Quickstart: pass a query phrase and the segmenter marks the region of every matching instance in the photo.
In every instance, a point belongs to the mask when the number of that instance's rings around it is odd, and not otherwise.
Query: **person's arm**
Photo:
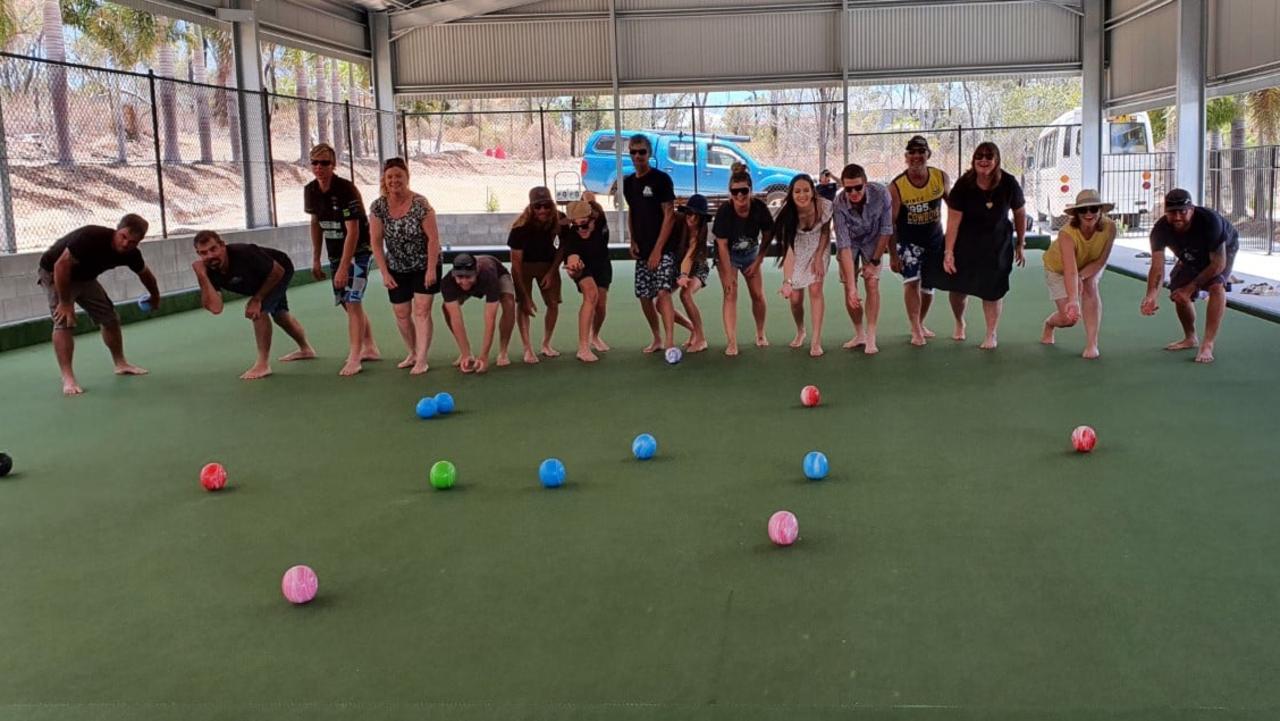
[[[954,258],[954,248],[959,227],[964,214],[960,211],[948,206],[948,219],[947,228],[945,232],[944,269],[948,274],[953,274],[957,273]]]
[[[946,172],[940,170],[943,184],[943,201],[949,204],[950,202],[950,194],[952,187],[950,179]]]
[[[321,264],[321,251],[323,244],[323,232],[317,216],[311,215],[310,231],[313,253],[312,272],[313,278],[318,281],[327,278]]]
[[[442,245],[439,234],[436,213],[428,203],[422,223],[422,228],[426,241],[427,265],[425,284],[428,288],[439,280],[436,276],[438,266],[440,262]]]
[[[444,305],[444,311],[448,319],[448,325],[455,339],[459,352],[461,363],[459,367],[462,372],[466,373],[471,371],[472,353],[464,321],[460,309],[460,303],[456,301],[446,301]]]
[[[888,247],[888,251],[890,255],[890,261],[891,269],[895,272],[901,272],[902,267],[900,258],[897,252],[896,244],[896,237],[891,237]],[[901,199],[896,184],[891,184],[889,188],[891,203],[891,217],[896,220],[899,214],[901,206]],[[896,236],[896,225],[893,230]]]
[[[692,270],[697,248],[697,239],[690,238],[685,252],[679,262],[679,271],[677,283],[680,287],[685,287],[689,281],[689,276]]]
[[[161,295],[157,280],[149,267],[144,265],[142,269],[136,273],[140,281],[148,291],[149,295],[148,301],[153,311],[160,307],[161,299]]]
[[[633,221],[633,214],[629,202],[624,203],[626,210],[627,236],[629,240],[629,250],[631,258],[636,260],[640,260],[640,251],[638,243],[636,239],[635,225]],[[624,178],[623,189],[623,194],[624,202],[626,199],[626,183]]]
[[[874,264],[879,264],[884,255],[893,245],[894,221],[893,204],[891,202],[882,206],[879,221],[879,238],[873,260]]]
[[[523,250],[512,248],[510,252],[510,270],[517,295],[517,302],[522,313],[531,317],[536,316],[536,308],[531,294],[526,294],[524,290],[523,275]]]
[[[74,303],[70,296],[70,290],[72,269],[78,263],[69,249],[64,251],[55,263],[53,273],[54,287],[58,302],[54,315],[55,323],[69,327],[75,327],[75,314]]]
[[[254,295],[250,297],[245,309],[245,317],[251,320],[257,320],[261,314],[261,306],[266,297],[276,288],[285,274],[285,268],[278,262],[272,259],[272,267],[267,277]]]
[[[1086,280],[1099,273],[1106,268],[1107,263],[1115,241],[1116,233],[1111,231],[1100,257],[1080,270],[1081,279]]]
[[[675,223],[674,201],[662,203],[663,221],[656,244],[648,260],[649,270],[656,270],[659,265],[664,248],[668,241]]]
[[[837,254],[837,261],[841,270],[841,276],[844,282],[848,303],[856,309],[860,304],[855,266],[852,247],[838,249]]]
[[[1016,262],[1019,267],[1025,266],[1025,250],[1026,218],[1025,207],[1019,207],[1013,211],[1015,226],[1016,224],[1016,235],[1015,256]]]
[[[477,360],[478,364],[476,371],[481,374],[487,369],[489,356],[492,344],[500,300],[491,302],[486,302],[484,310],[484,326],[483,337],[480,355]]]
[[[344,222],[344,227],[346,232],[341,259],[339,263],[339,267],[334,273],[334,286],[344,289],[349,279],[349,268],[354,258],[355,250],[359,240],[359,219],[349,219]]]
[[[212,314],[217,315],[223,311],[223,300],[221,294],[214,287],[207,274],[207,268],[202,260],[198,259],[192,263],[192,269],[196,277],[199,287],[202,307]]]
[[[1066,232],[1060,232],[1057,241],[1060,250],[1064,281],[1067,293],[1068,316],[1074,321],[1078,316],[1080,311],[1078,288],[1080,281],[1080,274],[1077,269],[1074,244]]]
[[[1204,287],[1213,278],[1219,275],[1226,269],[1227,263],[1226,244],[1221,244],[1210,253],[1210,263],[1192,281],[1180,288],[1173,290],[1188,300],[1193,300],[1197,289]]]
[[[379,215],[373,214],[369,217],[371,241],[371,247],[375,262],[381,273],[383,285],[388,289],[395,289],[398,285],[393,277],[386,260],[386,254],[384,248],[384,225]]]
[[[795,258],[794,247],[784,250],[783,265],[784,280],[779,294],[785,298],[789,298],[793,290],[792,285]]]
[[[1153,315],[1158,309],[1157,294],[1164,278],[1164,258],[1165,254],[1163,248],[1157,249],[1153,247],[1151,253],[1151,263],[1148,275],[1146,293],[1140,305],[1140,310],[1143,315]]]
[[[553,285],[555,277],[559,274],[561,266],[563,265],[566,257],[564,243],[559,243],[555,249],[550,268],[545,276],[540,279],[540,286],[544,289],[549,288]],[[566,221],[562,218],[554,237],[559,237],[559,229],[565,227]]]
[[[828,223],[822,227],[818,246],[812,259],[812,270],[815,276],[820,279],[824,278],[829,263],[830,237],[831,232],[830,223]]]

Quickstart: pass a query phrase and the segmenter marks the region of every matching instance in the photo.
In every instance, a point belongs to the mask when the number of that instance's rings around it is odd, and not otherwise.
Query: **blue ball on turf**
[[[419,400],[415,409],[417,416],[421,419],[429,419],[435,416],[438,412],[438,405],[435,397],[427,396]]]
[[[820,480],[826,477],[829,471],[829,465],[827,457],[822,452],[816,451],[812,451],[807,454],[804,459],[803,466],[804,473],[807,478],[811,480]]]
[[[455,402],[453,397],[448,392],[439,392],[434,398],[438,413],[442,415],[450,414],[455,408]]]
[[[673,365],[678,364],[682,359],[683,353],[679,347],[671,347],[665,351],[664,356],[667,363]]]
[[[557,488],[563,485],[566,475],[566,470],[564,465],[559,459],[551,458],[543,461],[539,468],[539,477],[542,484],[545,488]]]
[[[149,299],[150,298],[149,294],[144,294],[137,299],[137,306],[141,311],[149,313],[152,309]]]
[[[633,455],[639,460],[646,460],[650,459],[656,454],[657,448],[657,442],[653,435],[644,433],[637,436],[633,441],[632,447]]]

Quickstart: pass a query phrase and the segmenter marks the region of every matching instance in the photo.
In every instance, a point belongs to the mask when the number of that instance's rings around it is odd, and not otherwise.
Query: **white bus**
[[[1153,171],[1156,164],[1149,118],[1145,112],[1110,117],[1104,123],[1102,170],[1108,186],[1104,193],[1106,200],[1117,205],[1111,215],[1130,228],[1135,228],[1154,208]],[[1061,116],[1040,134],[1027,159],[1025,183],[1030,216],[1044,227],[1056,230],[1065,219],[1062,209],[1073,202],[1081,188],[1081,112],[1078,108]]]

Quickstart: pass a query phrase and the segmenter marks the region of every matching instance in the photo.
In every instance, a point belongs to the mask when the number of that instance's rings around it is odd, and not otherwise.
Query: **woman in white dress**
[[[818,357],[824,353],[821,342],[821,333],[825,307],[824,300],[824,281],[830,258],[832,202],[818,196],[814,182],[808,174],[795,176],[790,184],[787,196],[775,220],[775,237],[783,244],[780,262],[784,270],[784,281],[780,294],[789,300],[796,327],[796,335],[789,345],[794,348],[802,347],[806,339],[804,320],[804,299],[807,292],[812,308],[812,331],[809,335],[811,357]]]

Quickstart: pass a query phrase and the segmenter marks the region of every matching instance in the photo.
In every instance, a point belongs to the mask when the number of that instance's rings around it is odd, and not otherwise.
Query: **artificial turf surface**
[[[886,272],[880,356],[839,351],[850,327],[830,282],[825,358],[787,349],[792,320],[769,272],[771,349],[753,349],[744,287],[739,312],[743,355],[724,358],[718,281],[699,295],[713,348],[674,367],[637,351],[646,335],[621,261],[604,336],[616,348],[592,368],[572,359],[578,297],[569,284],[557,339],[564,358],[467,377],[449,368],[455,345],[439,322],[428,375],[414,379],[393,367],[402,349],[381,289],[367,303],[386,360],[350,380],[338,379],[346,327],[322,284],[291,290],[291,303],[324,358],[275,366],[276,376],[252,384],[235,378],[251,362],[252,335],[237,303],[218,318],[193,312],[126,327],[127,354],[152,375],[116,379],[95,336],[79,337],[77,365],[86,396],[62,399],[49,345],[0,354],[4,409],[0,447],[17,461],[0,492],[0,717],[16,719],[885,719],[1273,718],[1280,714],[1280,499],[1275,438],[1280,327],[1230,311],[1211,368],[1160,349],[1178,329],[1167,300],[1154,320],[1138,316],[1141,282],[1107,275],[1101,361],[1081,361],[1082,328],[1062,332],[1056,349],[1037,343],[1048,303],[1036,254],[1015,276],[997,352],[980,352],[981,308],[972,302],[968,343],[952,343],[946,298],[940,295],[928,323],[940,336],[922,350],[908,346],[899,283]],[[278,590],[282,572],[300,562],[319,573],[320,595],[309,607],[290,607]],[[769,514],[784,507],[799,516],[801,541],[776,549],[764,534]],[[447,389],[459,407],[450,418],[420,421],[412,413],[418,396]],[[438,493],[426,483],[429,464],[442,458],[458,465],[458,487]],[[227,465],[231,483],[217,495],[199,488],[198,469],[213,459]],[[800,460],[814,448],[829,455],[833,472],[824,482],[805,481]],[[1087,457],[1070,452],[1070,429],[1085,422],[1098,429],[1099,449]],[[554,455],[569,468],[564,489],[539,487],[538,462]],[[633,461],[629,442],[642,431],[659,438],[658,458]],[[798,391],[809,382],[822,388],[822,406],[801,408]],[[476,338],[479,302],[465,306]],[[291,349],[278,331],[275,355]]]

